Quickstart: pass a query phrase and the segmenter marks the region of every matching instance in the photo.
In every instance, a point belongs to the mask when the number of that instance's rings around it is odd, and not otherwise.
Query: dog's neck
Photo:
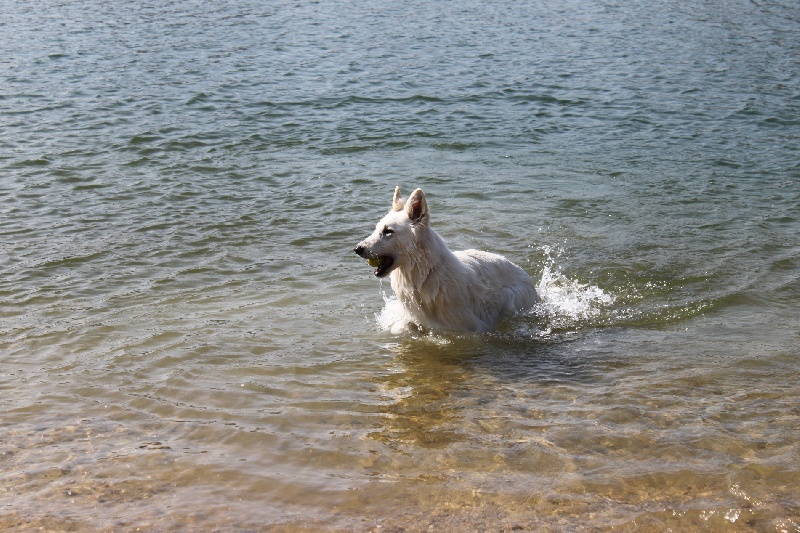
[[[438,293],[439,282],[436,278],[447,275],[457,275],[464,268],[456,256],[449,250],[444,241],[435,231],[429,228],[425,228],[420,231],[417,240],[417,244],[414,254],[409,254],[407,262],[393,271],[391,275],[392,287],[398,298],[404,305],[413,304],[424,308],[428,304],[435,299]]]

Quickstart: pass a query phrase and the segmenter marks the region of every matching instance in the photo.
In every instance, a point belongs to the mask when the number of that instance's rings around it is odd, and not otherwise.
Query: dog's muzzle
[[[394,264],[394,258],[390,256],[378,256],[370,254],[366,247],[360,245],[353,249],[355,253],[361,257],[368,260],[369,265],[375,267],[374,276],[381,278],[389,274]]]

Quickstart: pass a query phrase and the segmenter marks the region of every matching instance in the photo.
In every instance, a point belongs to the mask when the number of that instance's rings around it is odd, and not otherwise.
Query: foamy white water
[[[584,326],[599,323],[598,319],[615,301],[615,296],[597,286],[567,277],[562,271],[556,260],[561,252],[553,246],[545,245],[541,247],[546,259],[541,272],[541,276],[537,289],[541,299],[540,303],[534,308],[533,313],[543,324],[542,335],[547,335],[556,330],[578,329]]]

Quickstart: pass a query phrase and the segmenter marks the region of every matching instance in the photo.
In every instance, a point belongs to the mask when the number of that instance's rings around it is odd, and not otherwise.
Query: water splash
[[[536,318],[539,323],[534,334],[545,337],[557,331],[572,330],[579,328],[598,324],[604,313],[616,300],[616,296],[599,287],[578,281],[565,275],[556,261],[561,252],[559,248],[544,245],[540,249],[544,252],[545,262],[537,289],[541,300],[528,315]]]
[[[389,331],[395,323],[405,320],[406,314],[401,304],[394,294],[387,294],[383,287],[383,280],[381,280],[380,292],[385,304],[381,311],[375,315],[376,321],[379,327],[384,330]]]

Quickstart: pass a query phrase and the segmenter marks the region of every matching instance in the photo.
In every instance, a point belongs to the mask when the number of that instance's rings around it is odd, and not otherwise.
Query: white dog
[[[485,332],[493,329],[500,319],[531,307],[539,300],[532,279],[521,268],[500,255],[474,250],[451,252],[443,240],[429,225],[429,211],[423,191],[417,188],[406,201],[401,200],[399,186],[395,190],[391,212],[379,221],[373,234],[358,244],[354,251],[375,267],[374,275],[380,278],[390,275],[392,288],[404,310],[405,317],[391,326],[392,333],[400,333],[412,325],[427,329]]]

